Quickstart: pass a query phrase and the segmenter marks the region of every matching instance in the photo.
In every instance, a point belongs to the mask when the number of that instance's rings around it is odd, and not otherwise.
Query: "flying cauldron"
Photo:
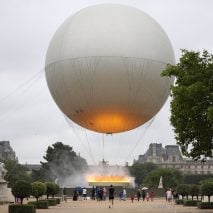
[[[128,6],[110,4],[91,6],[81,10],[66,20],[59,28],[50,42],[46,57],[45,71],[47,83],[51,94],[56,103],[63,113],[70,119],[79,125],[87,129],[102,133],[117,133],[131,130],[140,126],[151,119],[161,108],[168,97],[170,85],[173,83],[173,79],[159,76],[163,69],[169,64],[174,64],[175,60],[173,50],[170,42],[166,34],[158,23],[149,16],[138,9]]]

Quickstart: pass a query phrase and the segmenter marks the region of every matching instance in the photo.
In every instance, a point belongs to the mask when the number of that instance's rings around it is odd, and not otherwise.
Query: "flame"
[[[106,183],[104,182],[108,183],[106,182],[119,183],[128,183],[130,182],[130,178],[126,176],[117,176],[111,175],[109,176],[89,176],[87,177],[87,181],[91,183],[92,182],[99,182]]]
[[[87,112],[86,110],[82,112],[79,109],[78,113],[74,114],[72,118],[71,119],[82,126],[88,129],[93,130],[97,132],[104,133],[117,133],[130,130],[135,128],[139,126],[146,121],[146,118],[140,114],[135,114],[133,108],[129,109],[117,108],[110,108],[110,107],[106,109],[102,107],[101,108],[94,111],[89,111]]]

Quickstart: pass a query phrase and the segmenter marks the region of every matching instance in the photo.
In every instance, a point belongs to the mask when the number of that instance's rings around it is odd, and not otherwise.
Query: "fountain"
[[[90,171],[90,173],[86,176],[86,180],[87,180],[89,186],[104,186],[106,187],[111,185],[115,186],[128,187],[132,186],[134,181],[134,178],[129,176],[127,171],[126,171],[122,168],[117,167],[113,167],[109,166],[108,162],[103,160],[104,161],[99,162],[99,166],[94,169],[94,171]]]

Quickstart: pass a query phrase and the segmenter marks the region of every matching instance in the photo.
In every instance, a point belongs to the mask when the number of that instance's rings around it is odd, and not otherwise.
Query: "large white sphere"
[[[46,77],[49,89],[55,101],[64,114],[72,120],[83,127],[99,132],[108,133],[114,133],[131,130],[141,125],[151,119],[160,109],[168,97],[170,84],[174,81],[169,78],[159,76],[168,63],[173,65],[174,61],[174,55],[172,47],[167,36],[159,24],[146,14],[135,8],[127,6],[109,4],[92,6],[81,10],[65,21],[55,34],[49,46],[46,58]]]

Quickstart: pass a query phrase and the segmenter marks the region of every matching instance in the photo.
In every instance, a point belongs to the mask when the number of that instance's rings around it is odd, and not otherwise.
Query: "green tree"
[[[175,188],[182,180],[182,174],[177,170],[170,168],[159,168],[150,172],[146,177],[143,183],[150,187],[157,187],[159,183],[160,177],[162,176],[163,187],[166,188]]]
[[[46,156],[42,157],[47,161],[45,162],[41,162],[42,166],[40,172],[46,180],[50,180],[55,181],[56,178],[60,181],[61,181],[68,177],[72,176],[74,173],[79,172],[84,172],[88,167],[86,160],[75,153],[69,145],[65,145],[61,142],[57,142],[51,146],[49,146],[46,152]]]
[[[213,178],[213,174],[185,174],[184,177],[184,181],[182,181],[186,184],[199,184],[204,180]]]
[[[46,190],[47,200],[51,194],[52,196],[53,197],[57,194],[59,193],[60,189],[59,185],[54,183],[55,182],[48,182],[44,183],[46,184]]]
[[[201,185],[201,194],[204,195],[208,196],[208,202],[210,202],[210,198],[213,194],[213,182],[206,182],[208,183],[203,183],[205,184]]]
[[[156,164],[150,163],[143,163],[145,164],[138,163],[134,163],[133,165],[128,167],[130,173],[134,178],[135,176],[135,182],[137,185],[141,185],[144,179],[148,173],[152,171],[158,167]]]
[[[31,177],[29,173],[27,168],[19,164],[18,161],[12,160],[5,160],[4,162],[6,170],[7,170],[7,175],[6,173],[5,180],[9,181],[8,182],[8,187],[12,187],[18,179],[19,180],[24,180],[28,182],[31,182]]]
[[[177,190],[176,190],[178,194],[182,195],[182,200],[183,198],[184,197],[186,196],[188,201],[188,196],[190,192],[190,185],[186,184],[180,184],[179,186],[178,184]]]
[[[162,76],[176,76],[176,83],[171,88],[171,95],[173,98],[171,104],[171,116],[170,120],[172,125],[173,125],[177,142],[179,144],[183,154],[196,160],[204,157],[212,157],[213,143],[213,56],[206,51],[198,52],[183,50],[180,62],[175,65],[168,65],[166,69],[162,72]]]
[[[58,184],[54,184],[54,190],[52,194],[53,199],[55,195],[59,193],[60,189],[60,188]]]
[[[198,201],[198,197],[200,193],[200,186],[198,185],[193,184],[191,185],[190,186],[189,193],[192,197],[192,201],[193,199],[193,197],[196,196]]]
[[[33,169],[31,174],[32,182],[38,181],[43,182],[50,180],[46,177],[44,169],[41,168],[40,170],[35,170]]]
[[[55,186],[54,182],[47,182],[45,183],[46,185],[46,191],[47,199],[48,199],[50,195],[54,194]]]
[[[207,183],[213,183],[213,178],[209,178],[205,179],[201,181],[200,182],[201,185]]]
[[[35,197],[38,203],[39,196],[40,197],[46,193],[46,185],[44,183],[37,181],[35,183],[34,181],[31,185],[32,187],[32,191],[31,195]]]
[[[32,192],[32,189],[31,184],[23,180],[19,180],[13,185],[12,189],[12,193],[16,198],[20,198],[21,200],[21,204],[23,203],[23,199],[30,196]]]

